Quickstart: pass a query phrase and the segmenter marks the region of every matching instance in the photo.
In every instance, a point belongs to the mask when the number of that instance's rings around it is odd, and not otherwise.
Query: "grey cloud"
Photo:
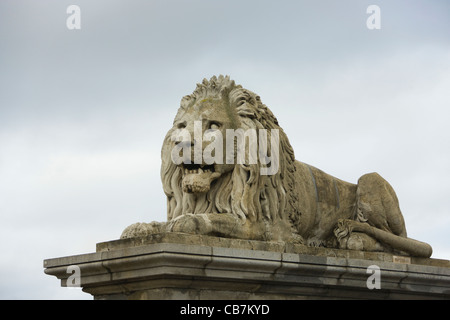
[[[228,74],[239,83],[258,94],[274,113],[293,144],[297,159],[314,165],[340,178],[353,182],[366,172],[379,171],[397,190],[410,236],[432,244],[437,258],[448,258],[450,254],[448,232],[450,226],[447,178],[450,173],[449,134],[446,121],[449,117],[450,23],[447,1],[382,1],[382,30],[370,31],[365,27],[366,9],[370,1],[135,1],[76,1],[82,11],[82,30],[70,31],[65,27],[66,9],[72,1],[42,1],[5,1],[0,3],[0,206],[3,220],[0,241],[7,244],[0,266],[0,298],[87,298],[85,293],[60,288],[57,280],[43,274],[42,259],[94,251],[96,242],[117,239],[126,225],[139,221],[165,220],[166,207],[159,177],[160,147],[182,97],[192,92],[196,82],[219,73]]]

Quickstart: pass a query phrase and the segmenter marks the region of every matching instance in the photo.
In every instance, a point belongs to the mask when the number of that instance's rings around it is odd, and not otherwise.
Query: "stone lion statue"
[[[364,174],[356,184],[343,181],[307,164],[296,160],[290,143],[274,115],[256,94],[238,85],[227,76],[214,76],[210,80],[204,79],[196,88],[192,94],[184,97],[173,123],[163,142],[161,174],[163,188],[167,198],[167,222],[136,223],[124,229],[121,238],[140,237],[159,232],[179,232],[233,238],[269,241],[280,241],[335,248],[371,251],[381,251],[430,258],[432,251],[430,245],[407,237],[404,219],[400,210],[397,197],[392,187],[377,173]],[[266,138],[266,146],[258,145],[261,157],[251,158],[246,154],[238,161],[238,150],[254,148],[255,140],[250,141],[251,134],[244,138],[249,143],[237,147],[237,140],[232,140],[233,152],[222,152],[218,139],[199,139],[202,133],[217,132],[224,138],[230,129],[256,133],[256,144],[262,141],[263,132]],[[217,141],[213,164],[209,158],[194,162],[195,153],[211,151],[212,143]],[[174,139],[174,132],[189,132],[188,139]],[[174,160],[174,154],[185,160],[178,163]],[[260,150],[266,151],[270,149],[262,158]],[[201,131],[197,137],[195,130]],[[271,167],[276,170],[265,170]]]

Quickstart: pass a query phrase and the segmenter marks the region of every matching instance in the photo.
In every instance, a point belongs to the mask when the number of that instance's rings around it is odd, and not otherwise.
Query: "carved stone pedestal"
[[[274,242],[251,241],[172,233],[162,233],[143,238],[117,240],[97,244],[97,251],[93,253],[44,260],[45,273],[61,279],[61,285],[66,287],[68,276],[72,277],[69,284],[78,283],[72,278],[78,275],[83,291],[93,295],[94,299],[366,299],[450,299],[450,261],[444,260],[402,257],[389,254],[318,248]],[[75,268],[79,270],[78,274],[72,273]]]

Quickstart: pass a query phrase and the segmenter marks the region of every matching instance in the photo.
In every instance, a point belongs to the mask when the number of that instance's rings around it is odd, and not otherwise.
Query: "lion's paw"
[[[363,227],[363,223],[356,221],[348,219],[339,219],[335,229],[334,228],[334,233],[336,237],[336,238],[340,239],[348,236],[354,231],[362,231]]]
[[[164,230],[165,224],[166,223],[156,222],[153,222],[149,223],[136,223],[129,226],[122,232],[121,239],[130,238],[143,237],[147,236],[151,234],[159,233]]]
[[[365,234],[364,233],[369,226],[367,223],[359,222],[354,220],[346,219],[339,219],[335,229],[334,228],[334,233],[341,249],[361,250],[365,250],[374,246],[372,243],[372,238]]]
[[[352,233],[348,238],[346,244],[347,249],[360,251],[364,250],[364,242],[362,236],[362,234],[358,233]]]
[[[315,238],[315,237],[307,240],[307,245],[313,247],[325,247],[326,241],[322,240],[324,239]]]
[[[187,233],[194,234],[209,234],[212,230],[211,222],[207,214],[184,214],[170,221],[166,231]]]
[[[352,232],[353,228],[352,220],[344,219],[339,219],[337,224],[334,230],[334,234],[337,240],[338,240],[339,246],[342,249],[347,249],[347,243],[349,239]]]

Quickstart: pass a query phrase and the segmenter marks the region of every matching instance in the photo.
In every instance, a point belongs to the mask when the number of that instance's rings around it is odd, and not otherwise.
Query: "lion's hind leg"
[[[406,230],[404,220],[400,210],[397,198],[393,189],[383,178],[376,173],[371,173],[361,177],[358,182],[357,195],[354,220],[346,219],[339,220],[334,232],[341,248],[374,251],[400,252],[415,256],[430,257],[433,249],[428,244],[412,239],[406,237]]]
[[[431,246],[426,243],[405,237],[401,237],[386,231],[371,226],[367,223],[346,219],[340,219],[334,232],[342,249],[351,249],[369,251],[382,251],[398,253],[427,258],[431,256],[432,252]],[[359,235],[360,239],[356,239]]]
[[[384,247],[374,238],[363,232],[357,231],[362,228],[357,228],[356,225],[361,223],[352,220],[346,219],[340,219],[334,231],[335,235],[339,245],[339,248],[344,249],[356,250],[361,251],[387,251],[385,247]]]
[[[398,200],[394,190],[390,184],[377,173],[369,173],[361,177],[358,181],[355,214],[354,219],[361,222],[366,222],[370,225],[380,229],[402,237],[406,237],[406,229],[404,219],[400,209]]]

